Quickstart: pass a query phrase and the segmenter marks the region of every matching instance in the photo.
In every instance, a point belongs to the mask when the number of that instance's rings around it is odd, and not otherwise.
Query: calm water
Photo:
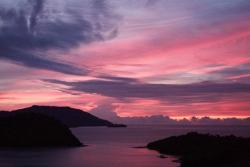
[[[87,147],[64,149],[18,149],[0,150],[0,167],[126,167],[130,166],[135,167],[177,167],[180,165],[172,161],[176,158],[170,157],[163,159],[159,158],[157,152],[144,149],[132,148],[139,146],[145,146],[147,142],[174,135],[184,134],[191,131],[196,131],[205,133],[209,133],[225,135],[232,134],[239,136],[250,137],[250,127],[221,127],[216,126],[212,127],[207,126],[188,126],[184,127],[180,126],[130,126],[127,128],[108,128],[104,127],[78,128],[72,129],[73,132],[83,143],[88,145]]]

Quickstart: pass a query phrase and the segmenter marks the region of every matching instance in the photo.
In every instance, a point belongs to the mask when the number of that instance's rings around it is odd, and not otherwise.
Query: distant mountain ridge
[[[101,119],[89,113],[82,111],[82,110],[69,107],[65,107],[47,106],[41,106],[36,105],[29,107],[11,111],[10,112],[2,111],[0,113],[0,117],[3,117],[8,116],[14,113],[20,113],[27,112],[43,114],[50,116],[60,121],[64,124],[69,127],[73,127],[90,126],[106,126],[110,127],[116,125],[106,120],[102,119]]]
[[[203,125],[205,126],[210,125],[216,125],[221,126],[219,125],[225,126],[223,125],[232,126],[236,126],[234,125],[241,126],[250,126],[250,117],[242,118],[236,118],[232,116],[231,118],[212,118],[207,116],[203,117],[193,117],[189,119],[190,118],[175,119],[168,116],[161,115],[141,116],[137,116],[123,117],[119,116],[116,112],[114,112],[112,107],[103,105],[104,106],[97,107],[97,108],[90,111],[90,113],[102,119],[106,119],[111,121],[115,123],[120,123],[128,125],[180,125],[192,125],[190,126]]]

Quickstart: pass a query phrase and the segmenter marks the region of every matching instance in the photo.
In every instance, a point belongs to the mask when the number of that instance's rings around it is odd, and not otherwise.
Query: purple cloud
[[[99,94],[104,96],[113,97],[118,99],[135,98],[148,98],[164,100],[170,101],[174,103],[200,102],[208,102],[215,101],[221,98],[226,98],[230,99],[232,95],[242,94],[250,92],[250,84],[232,83],[218,83],[204,82],[200,83],[177,85],[171,84],[154,84],[135,82],[131,82],[115,80],[94,80],[75,82],[70,82],[55,80],[43,80],[46,82],[64,85],[69,86],[68,90],[89,93],[94,93]]]

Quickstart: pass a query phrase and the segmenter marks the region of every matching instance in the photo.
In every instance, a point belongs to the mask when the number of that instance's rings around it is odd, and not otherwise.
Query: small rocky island
[[[250,167],[250,138],[245,138],[232,136],[222,136],[205,134],[201,134],[194,132],[184,135],[171,137],[161,140],[150,143],[146,146],[150,149],[159,151],[162,154],[166,154],[180,156],[181,167]]]
[[[8,114],[5,116],[0,117],[0,147],[58,147],[73,147],[82,146],[82,144],[71,132],[65,125],[51,117],[45,115],[34,113],[15,113],[11,114]]]

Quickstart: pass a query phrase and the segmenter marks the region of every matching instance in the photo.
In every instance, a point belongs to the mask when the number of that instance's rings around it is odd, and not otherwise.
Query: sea
[[[178,167],[181,165],[177,162],[178,157],[168,156],[162,157],[158,152],[144,148],[149,142],[165,138],[171,136],[185,134],[189,132],[195,132],[225,135],[233,135],[245,137],[250,137],[250,126],[176,126],[154,125],[128,125],[127,128],[90,127],[71,128],[71,130],[79,139],[83,144],[88,145],[84,147],[52,149],[47,148],[21,149],[0,149],[0,167]]]

